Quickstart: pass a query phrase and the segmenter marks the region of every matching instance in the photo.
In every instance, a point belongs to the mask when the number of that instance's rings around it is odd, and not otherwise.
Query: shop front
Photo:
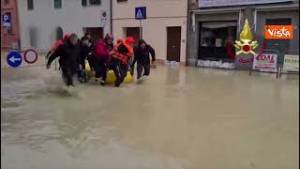
[[[283,60],[284,55],[288,54],[299,55],[299,33],[298,35],[299,17],[298,15],[299,11],[299,6],[298,2],[285,0],[276,0],[276,2],[271,0],[260,0],[251,2],[250,0],[243,7],[239,0],[232,1],[216,0],[199,0],[199,8],[191,11],[190,13],[191,21],[189,27],[189,39],[188,64],[203,67],[211,67],[231,69],[248,69],[252,67],[253,59],[253,54],[242,56],[236,54],[237,49],[234,45],[236,41],[240,41],[240,32],[241,34],[246,18],[249,22],[249,26],[254,40],[258,42],[258,47],[253,51],[256,53],[275,50],[278,54],[279,62]],[[289,39],[269,39],[265,37],[266,31],[266,25],[285,25],[293,27],[293,37]],[[230,3],[230,7],[226,6],[226,3]]]
[[[237,30],[237,21],[222,21],[216,22],[212,21],[208,21],[206,22],[199,22],[199,40],[200,38],[199,47],[199,59],[208,60],[215,60],[234,61],[235,57],[234,41],[236,40]]]

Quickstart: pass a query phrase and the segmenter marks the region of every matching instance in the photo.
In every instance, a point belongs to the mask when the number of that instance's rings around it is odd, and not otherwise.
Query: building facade
[[[237,0],[228,1],[224,0],[189,0],[188,41],[188,65],[197,65],[197,61],[202,60],[222,61],[229,62],[234,62],[234,57],[235,50],[232,45],[227,45],[231,40],[231,43],[238,39],[243,27],[245,19],[248,19],[254,39],[258,40],[259,48],[264,48],[268,50],[274,50],[278,51],[282,54],[293,54],[299,55],[299,0],[251,0],[247,1]],[[291,25],[293,30],[293,38],[286,40],[274,40],[265,38],[265,25]]]
[[[52,43],[57,39],[61,39],[65,33],[76,33],[78,36],[82,36],[86,32],[90,32],[95,38],[95,40],[102,37],[107,33],[111,33],[110,15],[111,17],[111,1],[105,0],[18,0],[18,8],[20,24],[21,49],[30,48],[34,48],[41,52],[47,51]]]
[[[116,38],[123,38],[127,36],[132,36],[138,39],[142,36],[145,41],[150,44],[155,48],[157,55],[157,59],[163,61],[174,61],[184,63],[186,60],[186,38],[187,16],[187,0],[149,0],[145,1],[137,0],[113,0],[113,12],[112,19],[113,29],[113,33]],[[147,19],[139,21],[135,19],[135,7],[146,7],[146,13]]]
[[[17,6],[17,0],[1,0],[1,50],[17,49],[18,48],[19,40],[19,24]]]

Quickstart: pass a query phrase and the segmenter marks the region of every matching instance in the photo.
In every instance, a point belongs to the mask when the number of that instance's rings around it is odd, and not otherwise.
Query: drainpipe
[[[113,33],[113,18],[112,20],[113,14],[113,5],[112,7],[113,3],[112,0],[110,0],[110,31],[112,35]]]
[[[241,30],[242,25],[241,27],[242,24],[242,16],[243,18],[242,10],[239,11],[239,15],[238,28],[238,36]]]
[[[256,34],[257,28],[257,9],[255,9],[254,12],[254,31]]]
[[[190,36],[189,34],[190,30],[189,32],[190,27],[190,23],[189,18],[190,20],[189,9],[189,1],[191,0],[187,0],[187,15],[186,20],[187,18],[186,25],[186,41],[185,39],[186,45],[186,52],[185,50],[186,56],[186,61],[185,65],[188,66],[189,64],[188,65],[189,53],[190,53],[189,50],[189,40]]]
[[[16,35],[17,33],[17,39],[18,49],[21,53],[21,32],[20,34],[21,29],[20,24],[21,26],[19,18],[19,8],[18,4],[19,5],[17,0],[14,1],[15,6],[13,7],[15,7],[16,15],[16,24],[17,30]]]

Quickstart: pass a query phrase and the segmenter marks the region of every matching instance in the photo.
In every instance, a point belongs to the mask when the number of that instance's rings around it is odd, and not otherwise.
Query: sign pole
[[[142,20],[140,18],[139,22],[140,24],[139,28],[140,26],[140,39],[144,38],[142,37],[143,35],[142,30],[143,32],[142,27]]]
[[[146,15],[146,7],[136,7],[135,10],[135,19],[138,20],[139,20],[139,36],[141,40],[143,37],[143,31],[142,24],[142,20],[147,18]]]

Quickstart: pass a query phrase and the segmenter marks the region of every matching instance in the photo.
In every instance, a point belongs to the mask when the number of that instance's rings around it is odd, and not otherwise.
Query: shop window
[[[218,60],[234,60],[235,58],[235,49],[233,45],[235,40],[236,40],[237,28],[237,22],[235,21],[229,21],[227,22],[201,22],[199,26],[199,37],[200,41],[199,42],[199,59]]]
[[[81,1],[82,5],[83,6],[88,6],[101,5],[101,0],[83,0]]]
[[[34,0],[27,0],[27,9],[29,10],[33,10],[34,8]]]
[[[62,8],[62,0],[54,0],[54,7],[55,9],[59,9]]]

